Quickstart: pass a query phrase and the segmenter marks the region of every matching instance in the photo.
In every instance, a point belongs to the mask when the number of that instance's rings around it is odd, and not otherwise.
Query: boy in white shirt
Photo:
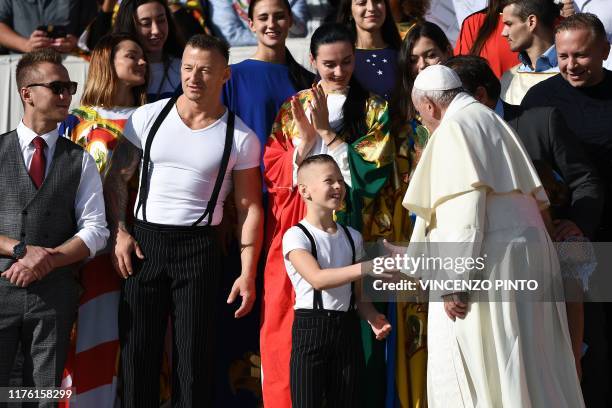
[[[364,357],[362,352],[359,319],[355,311],[355,298],[357,298],[358,311],[362,318],[368,321],[378,340],[384,339],[390,332],[391,326],[383,314],[379,314],[371,303],[359,298],[359,286],[363,271],[372,271],[371,262],[355,263],[364,257],[362,236],[357,230],[334,223],[334,211],[339,209],[345,194],[345,184],[339,167],[330,155],[320,154],[304,159],[298,170],[298,189],[307,207],[306,216],[301,222],[287,231],[283,237],[283,251],[286,269],[295,290],[295,315],[292,332],[292,348],[290,364],[290,379],[293,408],[322,407],[325,400],[329,407],[353,407],[358,405],[359,386],[358,382],[364,367]],[[389,277],[384,272],[376,277]]]

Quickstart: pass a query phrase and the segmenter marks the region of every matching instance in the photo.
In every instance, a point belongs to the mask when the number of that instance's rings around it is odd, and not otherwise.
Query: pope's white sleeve
[[[486,189],[477,189],[452,198],[436,207],[435,214],[435,225],[428,237],[429,256],[438,257],[443,265],[442,275],[435,278],[468,281],[472,272],[477,266],[476,259],[481,256],[481,248],[485,226],[486,202]],[[463,291],[461,290],[444,290],[441,295]]]

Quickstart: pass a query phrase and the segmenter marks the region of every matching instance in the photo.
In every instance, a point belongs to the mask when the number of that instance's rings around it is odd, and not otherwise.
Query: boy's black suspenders
[[[143,221],[147,222],[146,213],[146,203],[149,191],[149,177],[148,177],[150,158],[150,151],[153,140],[159,128],[177,101],[178,96],[173,96],[166,104],[155,120],[150,130],[144,147],[139,194],[139,199],[136,211],[136,215],[142,206],[142,213]],[[200,218],[191,225],[196,226],[207,216],[207,226],[211,225],[213,213],[217,203],[219,194],[227,169],[233,140],[235,116],[233,112],[228,109],[227,129],[226,131],[224,149],[219,170],[213,190],[207,206],[204,212]]]
[[[297,222],[296,226],[301,229],[301,230],[311,243],[311,254],[318,262],[316,243],[313,236],[303,224]],[[347,226],[336,224],[341,226],[347,237],[352,251],[352,264],[356,264],[356,250],[354,241]],[[323,310],[322,292],[313,288],[313,310]],[[351,295],[348,312],[354,310],[355,297],[354,292],[354,282],[351,282]]]

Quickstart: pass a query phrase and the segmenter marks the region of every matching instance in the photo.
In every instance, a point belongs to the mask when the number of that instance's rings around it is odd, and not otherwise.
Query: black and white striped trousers
[[[344,312],[321,310],[313,310],[297,309],[295,315],[292,330],[292,349],[290,361],[290,381],[292,404],[294,408],[348,407],[353,408],[359,406],[359,386],[364,367],[364,360],[361,342],[359,319],[354,311]]]
[[[137,407],[159,407],[159,382],[165,334],[169,316],[171,317],[173,338],[172,373],[172,407],[203,407],[211,404],[213,384],[213,347],[214,309],[220,273],[220,253],[213,227],[176,227],[148,223],[136,220],[134,227],[134,236],[146,257],[143,261],[133,256],[134,274],[125,281],[122,289],[119,320],[120,324],[121,360],[123,383],[122,402],[124,408]]]

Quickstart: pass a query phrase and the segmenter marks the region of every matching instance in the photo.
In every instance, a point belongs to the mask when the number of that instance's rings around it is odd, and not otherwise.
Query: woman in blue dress
[[[272,125],[282,103],[293,94],[312,85],[314,75],[298,64],[284,44],[293,21],[288,0],[252,0],[248,7],[249,26],[258,39],[257,49],[254,56],[239,63],[231,65],[231,79],[226,83],[222,97],[225,105],[244,121],[258,136],[263,147],[270,133]]]
[[[355,70],[353,75],[365,89],[380,96],[389,101],[396,79],[396,74],[398,53],[401,45],[401,39],[396,25],[393,19],[388,0],[342,0],[339,8],[337,21],[347,26],[354,34],[356,39]]]

